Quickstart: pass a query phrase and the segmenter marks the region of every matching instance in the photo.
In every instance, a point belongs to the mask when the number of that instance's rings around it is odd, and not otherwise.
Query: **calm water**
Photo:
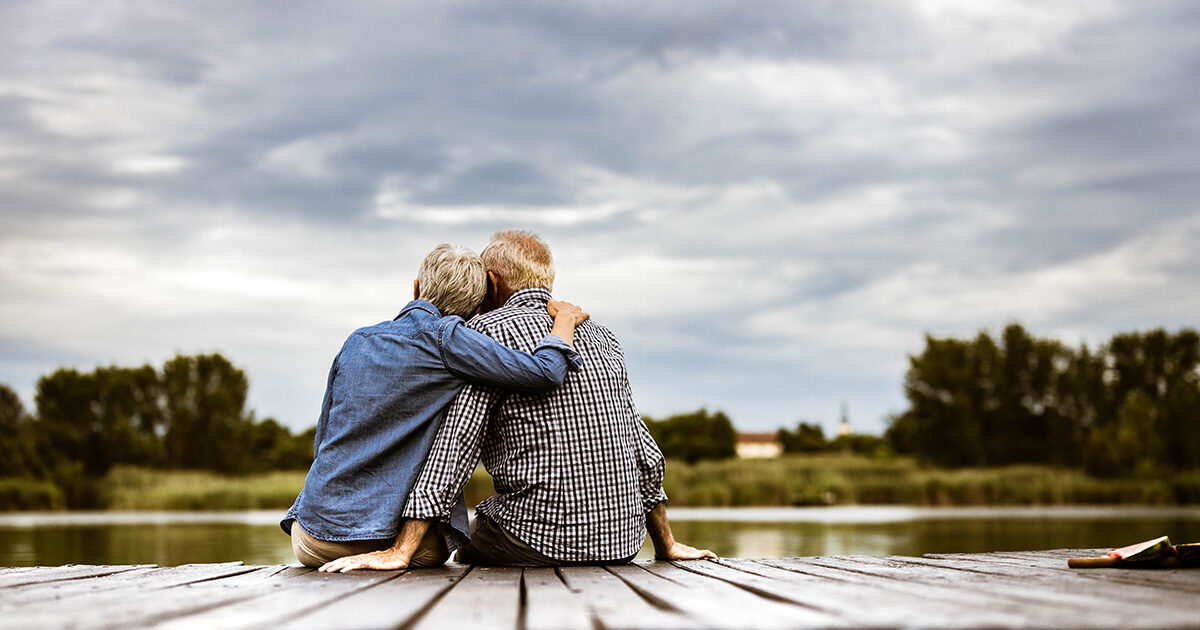
[[[883,555],[1041,549],[1071,547],[1116,547],[1166,534],[1176,542],[1200,542],[1200,508],[923,508],[862,506],[821,508],[677,509],[669,511],[677,539],[732,557],[766,557],[859,554]],[[73,513],[0,515],[0,566],[155,563],[160,565],[241,560],[250,564],[292,563],[289,539],[276,525],[280,511],[213,513]],[[652,556],[648,545],[641,554]]]

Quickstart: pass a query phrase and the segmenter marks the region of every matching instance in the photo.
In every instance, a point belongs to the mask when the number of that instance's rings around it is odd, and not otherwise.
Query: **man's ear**
[[[486,288],[484,300],[481,306],[481,312],[486,312],[494,309],[498,307],[498,296],[500,289],[500,278],[493,272],[488,270],[487,275]]]
[[[413,299],[419,299],[420,297],[419,283],[419,279],[414,279],[413,286]]]

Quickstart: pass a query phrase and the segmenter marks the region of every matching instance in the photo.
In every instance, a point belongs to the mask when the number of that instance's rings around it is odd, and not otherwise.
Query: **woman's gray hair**
[[[434,248],[425,258],[418,273],[420,298],[429,301],[444,315],[456,315],[466,319],[473,315],[485,297],[487,282],[486,268],[481,257],[469,249],[455,244],[443,243]]]
[[[491,243],[484,249],[481,255],[489,270],[493,271],[503,278],[509,289],[515,291],[531,288],[544,288],[552,291],[555,274],[552,257],[548,246],[538,235],[530,231],[510,229],[493,234]]]

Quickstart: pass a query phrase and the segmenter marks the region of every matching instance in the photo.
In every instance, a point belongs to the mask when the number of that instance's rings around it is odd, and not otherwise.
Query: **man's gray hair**
[[[434,248],[425,258],[418,273],[420,298],[429,301],[444,315],[457,315],[466,319],[473,315],[485,297],[487,282],[486,268],[481,257],[469,249],[455,244],[443,243]]]
[[[552,291],[555,273],[550,249],[538,235],[530,231],[510,229],[501,231],[494,234],[490,243],[483,251],[481,255],[488,269],[502,277],[510,290],[515,291],[531,288],[544,288]]]

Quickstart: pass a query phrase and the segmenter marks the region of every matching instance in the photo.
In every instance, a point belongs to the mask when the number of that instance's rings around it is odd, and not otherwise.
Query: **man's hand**
[[[327,563],[319,568],[319,572],[338,572],[342,573],[357,569],[390,570],[407,569],[410,558],[395,548],[349,556],[342,557]]]
[[[557,320],[561,317],[567,318],[571,321],[573,326],[578,326],[588,319],[590,315],[578,306],[568,302],[555,300],[548,300],[547,306],[547,310],[550,315]]]
[[[717,558],[716,554],[709,550],[701,550],[675,541],[664,553],[656,553],[656,559],[663,560],[685,560],[705,558]]]

